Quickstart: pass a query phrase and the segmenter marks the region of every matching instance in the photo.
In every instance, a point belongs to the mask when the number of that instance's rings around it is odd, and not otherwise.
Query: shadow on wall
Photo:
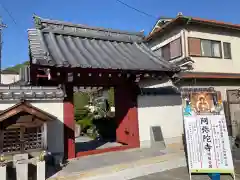
[[[168,87],[152,88],[143,88],[141,89],[141,93],[138,98],[138,107],[156,107],[173,106],[178,106],[182,105],[182,101],[180,93],[177,89],[171,86],[166,86]],[[160,98],[155,98],[157,97],[162,97]]]
[[[54,148],[54,150],[50,156],[46,157],[46,179],[51,177],[68,165],[68,152],[73,150],[66,146],[68,145],[64,146],[64,145],[69,143],[70,139],[74,144],[75,142],[74,130],[73,130],[60,121],[59,120],[55,120],[57,121],[55,125],[59,127],[61,126],[63,133],[61,136],[62,136],[62,138],[58,137],[60,136],[55,130],[55,133],[51,133],[52,136],[50,137],[48,136],[48,148],[49,152],[52,146],[53,147],[54,145],[58,146]],[[55,142],[56,140],[56,139],[60,138],[62,142],[58,141],[58,143],[49,144],[53,141],[49,141],[50,139],[53,140],[55,136]],[[64,152],[56,151],[55,151],[57,147],[59,147],[59,146],[63,146]],[[53,124],[49,125],[53,128],[54,126],[54,124],[51,122]],[[49,132],[48,130],[48,135],[51,131]],[[65,133],[65,137],[64,135]]]
[[[48,151],[52,152],[53,153],[64,153],[64,126],[66,125],[59,120],[57,119],[53,121],[49,121],[47,124],[47,143]]]

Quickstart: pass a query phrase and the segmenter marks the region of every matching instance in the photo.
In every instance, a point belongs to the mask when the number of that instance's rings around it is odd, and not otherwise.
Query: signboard
[[[214,91],[198,91],[200,92],[192,91],[185,92],[182,93],[184,109],[184,124],[188,158],[189,169],[190,173],[225,173],[234,175],[234,169],[227,128],[222,101],[221,100],[221,94]]]

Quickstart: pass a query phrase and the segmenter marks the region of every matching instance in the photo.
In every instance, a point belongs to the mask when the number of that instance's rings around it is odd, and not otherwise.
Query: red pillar
[[[116,132],[116,137],[117,141],[128,145],[132,147],[140,147],[139,134],[138,120],[137,103],[137,87],[133,84],[127,84],[123,86],[117,86],[115,89],[115,105],[116,109],[115,116],[118,126]]]
[[[74,135],[75,127],[74,113],[73,94],[73,88],[72,86],[68,87],[66,85],[66,93],[67,97],[64,100],[64,145],[65,157],[68,159],[75,158],[75,133]]]

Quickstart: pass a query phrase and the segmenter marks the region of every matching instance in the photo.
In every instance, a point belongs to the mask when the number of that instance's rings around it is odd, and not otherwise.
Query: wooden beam
[[[33,69],[36,68],[41,69],[45,68],[50,70],[51,78],[51,82],[48,82],[48,79],[44,76],[39,76],[37,80],[38,81],[38,85],[42,85],[46,86],[63,84],[68,83],[72,83],[74,87],[75,86],[112,86],[124,83],[124,81],[133,75],[135,76],[138,75],[138,77],[147,73],[150,76],[159,77],[157,76],[170,75],[174,72],[167,72],[151,71],[131,70],[127,70],[105,69],[101,69],[95,68],[97,69],[89,68],[84,68],[76,67],[78,68],[62,67],[54,67],[33,65]],[[68,78],[71,77],[71,80]]]
[[[43,121],[47,121],[54,120],[53,117],[52,117],[48,115],[43,112],[42,112],[36,108],[30,105],[29,105],[25,102],[21,103],[23,104],[19,104],[19,105],[14,107],[14,106],[8,110],[7,110],[1,114],[0,115],[0,122],[1,122],[21,112],[26,112],[37,117]]]
[[[17,114],[22,111],[22,107],[18,107],[13,109],[12,109],[5,113],[0,115],[0,122],[1,122]]]

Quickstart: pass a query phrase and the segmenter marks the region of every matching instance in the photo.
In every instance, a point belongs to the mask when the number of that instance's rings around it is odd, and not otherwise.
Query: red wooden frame
[[[40,70],[46,67],[39,67],[36,65],[31,65],[30,70],[31,78],[31,84],[36,85],[47,86],[60,85],[58,84],[64,85],[66,94],[67,96],[64,101],[64,143],[65,157],[69,159],[79,156],[120,150],[140,147],[139,132],[138,126],[137,99],[138,87],[136,81],[137,77],[143,76],[142,72],[138,71],[127,71],[113,70],[93,69],[71,68],[65,68],[47,67],[50,71],[50,75],[42,76],[44,75],[38,76]],[[74,129],[75,123],[74,116],[73,93],[73,86],[92,86],[115,87],[116,119],[118,123],[118,127],[116,131],[117,141],[127,145],[120,147],[115,147],[84,152],[80,152],[76,154],[75,149],[75,144]],[[145,72],[149,75],[160,76],[167,74],[160,72],[157,73],[152,71],[150,72]]]

